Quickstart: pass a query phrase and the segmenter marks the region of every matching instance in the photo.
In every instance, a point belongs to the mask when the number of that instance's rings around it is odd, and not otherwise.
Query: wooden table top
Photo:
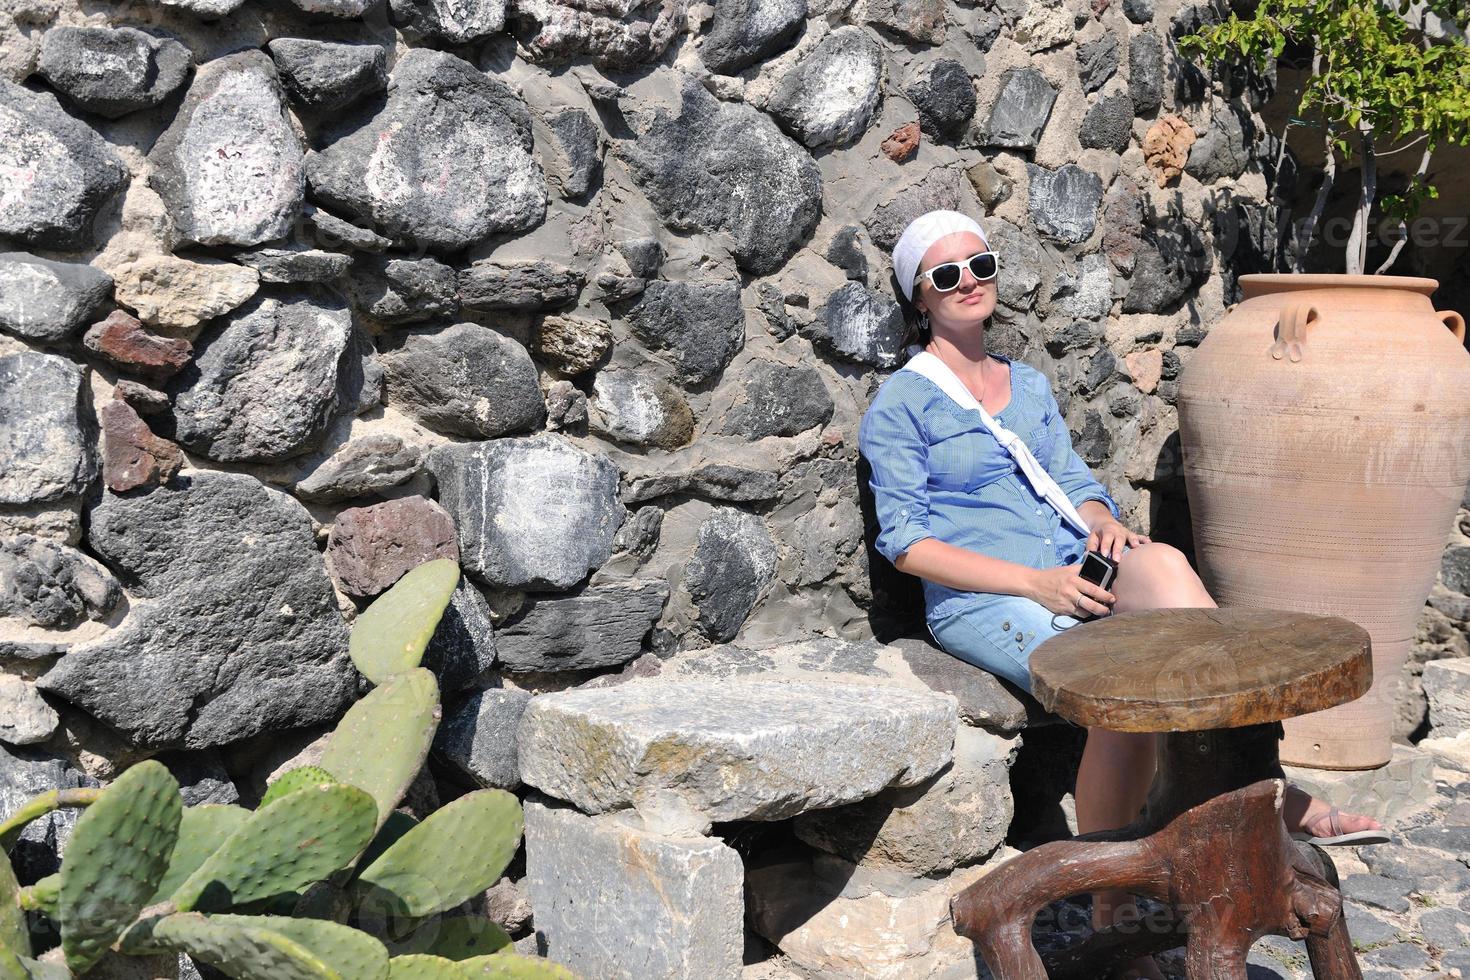
[[[1351,701],[1367,692],[1373,680],[1369,633],[1343,617],[1314,615],[1292,611],[1237,608],[1180,608],[1132,611],[1082,623],[1039,645],[1030,660],[1034,694],[1045,708],[1081,725],[1131,732],[1197,731],[1230,728],[1282,720]]]

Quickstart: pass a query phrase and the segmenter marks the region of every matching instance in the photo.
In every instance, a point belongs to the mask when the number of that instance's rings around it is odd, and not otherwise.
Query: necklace
[[[981,366],[982,382],[982,391],[978,397],[977,401],[983,405],[988,388],[988,378],[986,375],[985,367],[990,358],[988,352]],[[934,354],[937,358],[938,352],[930,350],[929,352]],[[950,369],[958,378],[958,373]]]

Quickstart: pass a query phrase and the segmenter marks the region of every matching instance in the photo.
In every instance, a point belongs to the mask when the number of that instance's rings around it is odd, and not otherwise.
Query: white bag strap
[[[1037,494],[1049,503],[1085,537],[1091,531],[1078,511],[1060,487],[1017,434],[1001,426],[983,407],[953,371],[939,357],[912,344],[907,350],[912,355],[901,370],[912,370],[931,380],[952,400],[961,407],[979,412],[982,421],[999,443],[1015,460]]]

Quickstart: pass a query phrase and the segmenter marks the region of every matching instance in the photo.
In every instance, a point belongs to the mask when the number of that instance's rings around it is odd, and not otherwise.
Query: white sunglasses
[[[973,255],[962,261],[941,263],[915,276],[914,286],[927,277],[935,290],[942,293],[952,291],[958,287],[963,278],[962,269],[968,267],[973,277],[979,282],[987,281],[995,278],[998,271],[998,258],[996,252],[987,250]]]

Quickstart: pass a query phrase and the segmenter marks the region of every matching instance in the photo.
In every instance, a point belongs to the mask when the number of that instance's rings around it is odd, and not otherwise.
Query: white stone
[[[623,815],[589,816],[533,798],[525,803],[526,878],[538,941],[544,941],[547,957],[569,967],[579,976],[604,980],[729,980],[740,977],[744,942],[743,868],[739,855],[719,840],[703,837],[672,837],[647,832]]]
[[[541,696],[531,701],[518,732],[522,781],[591,813],[645,805],[667,811],[670,796],[711,820],[782,819],[811,809],[857,802],[891,785],[910,786],[927,780],[949,762],[958,721],[957,702],[948,695],[819,681],[784,683],[775,680],[669,681],[653,679],[597,690],[576,690]]]
[[[1432,733],[1436,738],[1451,737],[1470,730],[1470,659],[1433,660],[1424,666],[1423,685],[1429,704],[1429,719]]]
[[[1426,738],[1418,743],[1418,748],[1430,754],[1438,766],[1460,772],[1470,774],[1470,731],[1466,731],[1452,737],[1436,737]]]
[[[42,742],[54,733],[59,724],[59,715],[41,696],[30,682],[11,675],[0,675],[0,741],[15,745],[27,745]]]

